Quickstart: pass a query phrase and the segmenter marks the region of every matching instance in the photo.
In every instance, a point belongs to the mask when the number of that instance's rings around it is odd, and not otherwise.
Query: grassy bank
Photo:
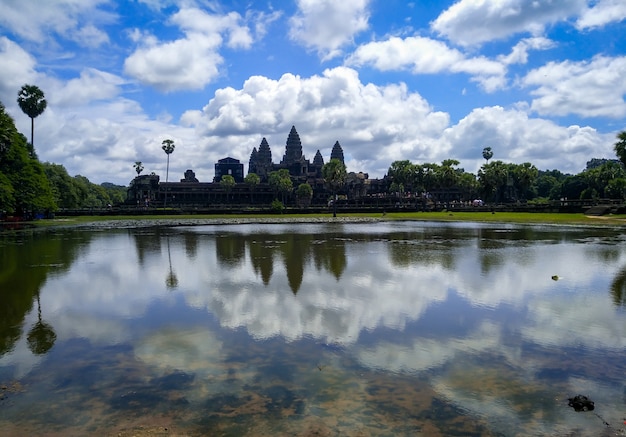
[[[391,212],[384,214],[376,213],[338,214],[338,218],[375,218],[383,220],[453,221],[518,223],[525,224],[555,224],[600,226],[604,225],[617,226],[626,226],[626,215],[609,215],[597,217],[586,216],[578,213],[556,213],[484,212]],[[52,220],[40,220],[33,223],[38,227],[67,226],[101,222],[113,222],[119,220],[129,221],[178,220],[215,220],[260,219],[288,221],[292,219],[325,219],[332,220],[332,214],[285,214],[281,215],[271,214],[246,215],[232,214],[222,214],[218,215],[173,215],[97,216],[57,217]]]

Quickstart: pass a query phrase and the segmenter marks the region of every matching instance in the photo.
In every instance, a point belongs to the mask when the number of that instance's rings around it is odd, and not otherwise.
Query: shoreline
[[[287,224],[344,223],[368,223],[402,221],[493,223],[528,225],[601,227],[626,227],[626,216],[587,216],[583,214],[551,213],[509,213],[505,212],[489,213],[476,212],[466,213],[440,212],[402,213],[393,212],[384,214],[343,214],[338,216],[313,214],[309,215],[255,215],[181,216],[91,216],[61,217],[54,219],[15,223],[0,223],[0,232],[6,232],[26,230],[67,229],[125,229],[159,227],[253,224]]]

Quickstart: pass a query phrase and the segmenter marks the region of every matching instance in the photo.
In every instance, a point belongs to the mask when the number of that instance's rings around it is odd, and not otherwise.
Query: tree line
[[[99,185],[92,183],[84,176],[79,175],[71,177],[62,165],[39,161],[33,144],[34,136],[34,119],[44,111],[47,104],[42,91],[34,85],[24,85],[18,94],[18,104],[25,114],[31,118],[31,141],[18,131],[12,118],[6,111],[5,107],[0,101],[0,215],[14,215],[26,217],[41,213],[50,213],[63,208],[98,208],[122,202],[125,198],[127,188],[110,184]]]
[[[539,202],[564,199],[596,199],[605,198],[626,200],[626,130],[618,134],[614,149],[619,159],[590,159],[582,172],[574,175],[562,173],[558,170],[539,170],[532,164],[528,162],[520,164],[508,163],[498,160],[489,162],[494,153],[491,147],[486,147],[483,151],[483,157],[486,161],[475,175],[458,168],[459,161],[452,159],[443,160],[441,164],[433,163],[415,164],[408,160],[393,161],[386,176],[390,179],[389,191],[401,197],[411,193],[428,196],[432,193],[441,200],[449,200],[452,196],[463,200],[480,199],[491,203],[528,201]]]

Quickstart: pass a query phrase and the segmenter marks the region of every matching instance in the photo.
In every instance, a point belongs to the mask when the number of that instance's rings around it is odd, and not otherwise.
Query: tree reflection
[[[178,280],[172,266],[171,256],[170,243],[170,238],[168,234],[166,238],[167,243],[167,247],[169,266],[169,271],[165,281],[167,289],[173,289],[177,288],[178,284]]]
[[[220,263],[228,267],[234,267],[243,261],[245,254],[245,239],[248,237],[237,234],[217,234],[215,242],[216,246],[217,258]]]
[[[273,258],[274,250],[272,245],[267,242],[271,240],[271,236],[266,234],[260,234],[248,243],[250,260],[255,273],[260,274],[263,284],[267,287],[273,273],[273,265],[274,261]]]
[[[33,326],[29,332],[27,338],[28,347],[35,355],[42,355],[48,352],[53,346],[56,340],[56,335],[51,325],[42,321],[39,292],[37,292],[38,320]]]
[[[25,317],[33,308],[34,297],[38,297],[38,293],[50,274],[68,271],[82,249],[90,243],[94,233],[70,231],[57,231],[53,232],[31,232],[25,231],[14,234],[0,234],[0,295],[0,356],[12,350],[21,336]],[[50,341],[54,342],[55,335],[42,320],[29,332],[34,350],[43,350]]]
[[[610,288],[613,301],[614,304],[618,306],[626,306],[626,267],[624,267],[615,277],[612,282]]]
[[[331,235],[323,242],[312,245],[313,258],[317,269],[320,270],[323,268],[330,272],[338,281],[344,272],[347,266],[347,262],[345,240],[335,235]]]
[[[282,247],[283,257],[288,283],[293,294],[297,294],[302,283],[304,271],[304,264],[309,254],[312,236],[300,234],[288,234],[286,242]]]

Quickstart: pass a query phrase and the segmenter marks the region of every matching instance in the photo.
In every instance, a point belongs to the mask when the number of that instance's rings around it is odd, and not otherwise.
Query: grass
[[[454,221],[479,222],[492,222],[532,224],[590,225],[594,226],[607,225],[614,226],[619,225],[626,226],[626,215],[611,215],[596,217],[585,216],[581,213],[534,213],[512,212],[447,212],[392,212],[384,214],[376,213],[366,213],[338,214],[338,217],[365,217],[380,218],[384,220]],[[143,221],[141,220],[194,219],[198,220],[207,219],[278,218],[288,219],[293,218],[332,218],[332,214],[253,214],[179,215],[94,216],[61,217],[51,220],[39,220],[33,223],[38,227],[91,223],[103,221],[128,220]]]

